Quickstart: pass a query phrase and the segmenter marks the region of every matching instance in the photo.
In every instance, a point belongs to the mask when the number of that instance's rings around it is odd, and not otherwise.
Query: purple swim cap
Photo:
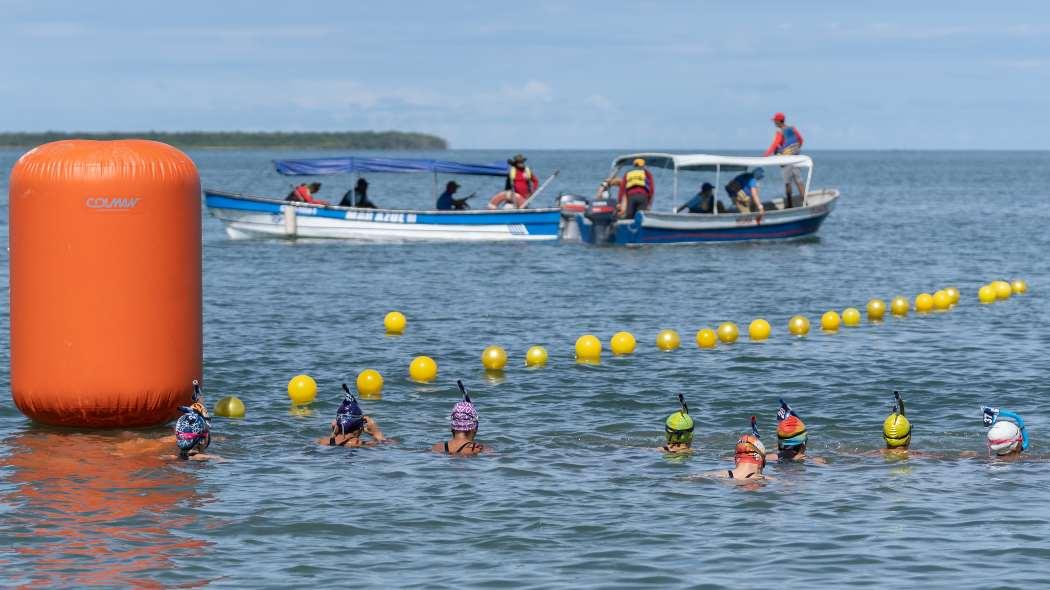
[[[464,400],[457,403],[454,407],[451,414],[451,430],[455,432],[467,432],[477,430],[479,423],[478,414],[469,397],[465,396]]]

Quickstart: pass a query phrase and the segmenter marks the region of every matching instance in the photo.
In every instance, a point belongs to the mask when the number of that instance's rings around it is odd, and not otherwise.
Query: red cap
[[[785,117],[784,113],[780,112],[776,112],[773,117],[772,120],[776,122],[783,122],[785,121]]]

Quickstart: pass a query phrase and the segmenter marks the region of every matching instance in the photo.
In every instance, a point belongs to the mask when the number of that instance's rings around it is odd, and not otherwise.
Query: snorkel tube
[[[984,427],[991,427],[997,422],[1003,419],[1009,419],[1015,423],[1019,429],[1021,436],[1021,450],[1027,450],[1029,446],[1029,440],[1026,428],[1022,417],[1014,412],[993,407],[983,406],[982,409]]]

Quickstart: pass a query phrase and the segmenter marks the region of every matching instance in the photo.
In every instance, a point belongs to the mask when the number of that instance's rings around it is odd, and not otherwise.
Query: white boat
[[[361,208],[287,201],[281,198],[250,195],[205,188],[205,203],[210,213],[224,224],[228,236],[232,239],[268,238],[312,238],[391,242],[414,241],[541,241],[558,239],[561,217],[559,208],[475,210],[408,210]],[[434,174],[435,194],[438,173],[466,175],[505,176],[506,168],[499,166],[467,164],[435,160],[380,158],[323,158],[307,160],[279,160],[274,163],[280,173],[290,175],[317,175],[353,172],[412,173],[428,172]]]
[[[813,165],[810,156],[800,155],[760,157],[743,157],[697,154],[640,153],[620,156],[613,161],[609,177],[617,177],[622,169],[638,158],[645,159],[647,167],[673,170],[670,211],[641,211],[632,219],[616,219],[609,203],[595,202],[588,205],[585,211],[574,213],[580,240],[593,244],[636,245],[663,243],[683,243],[790,239],[814,234],[833,209],[839,196],[838,189],[811,189]],[[713,179],[716,192],[734,175],[761,167],[774,167],[793,166],[805,169],[805,194],[801,207],[785,208],[783,197],[765,201],[764,213],[740,213],[731,206],[728,212],[694,213],[678,213],[680,172],[700,172]],[[780,184],[772,171],[763,184],[767,187]]]

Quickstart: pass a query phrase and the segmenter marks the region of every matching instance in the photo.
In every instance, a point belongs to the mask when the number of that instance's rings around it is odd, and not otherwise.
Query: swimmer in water
[[[895,400],[891,408],[891,412],[883,424],[883,437],[887,447],[881,451],[887,455],[908,455],[912,430],[910,422],[906,416],[904,403],[898,391],[893,392]]]
[[[984,426],[989,428],[987,435],[987,444],[990,455],[994,454],[1001,460],[1017,460],[1022,452],[1028,449],[1029,445],[1028,436],[1023,419],[1017,413],[986,406],[982,408]]]
[[[683,395],[679,393],[678,398],[682,409],[670,415],[665,421],[666,443],[661,449],[664,453],[673,454],[683,454],[692,452],[691,444],[693,439],[694,424],[693,420],[689,415],[688,408]]]
[[[328,439],[319,439],[320,444],[331,446],[350,447],[366,447],[373,446],[387,441],[375,420],[370,416],[364,415],[356,399],[351,393],[346,383],[342,383],[344,398],[331,425],[331,433]],[[368,434],[372,440],[362,440],[362,434]]]
[[[767,452],[764,445],[761,441],[757,425],[756,418],[751,416],[751,431],[740,436],[736,444],[734,452],[734,468],[721,471],[711,472],[705,475],[711,477],[745,481],[770,479],[762,473],[766,463]]]
[[[434,444],[431,449],[434,452],[450,455],[469,456],[492,450],[474,440],[478,430],[479,422],[478,414],[462,382],[457,379],[457,384],[463,394],[463,399],[454,406],[450,416],[451,439]]]
[[[205,406],[199,382],[194,379],[192,404],[188,407],[181,405],[179,409],[184,413],[176,422],[175,429],[175,441],[179,450],[178,457],[183,460],[195,460],[199,461],[219,458],[203,452],[210,446],[211,440],[210,430],[211,426],[210,417]]]
[[[795,412],[784,400],[780,399],[780,407],[777,414],[778,424],[777,428],[778,446],[778,453],[771,453],[768,459],[784,463],[791,462],[801,462],[807,459],[806,452],[808,437],[805,425]],[[822,464],[827,462],[822,459],[809,457],[811,461]]]

